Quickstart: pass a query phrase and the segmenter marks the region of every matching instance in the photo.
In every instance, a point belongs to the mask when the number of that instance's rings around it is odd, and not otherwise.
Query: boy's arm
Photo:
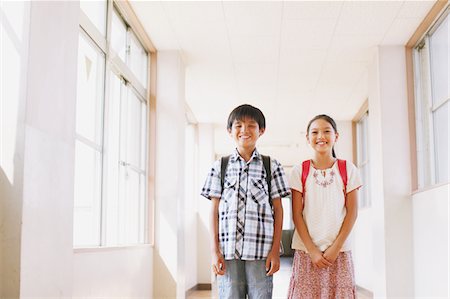
[[[323,256],[322,253],[316,246],[313,242],[303,218],[303,197],[302,193],[294,189],[291,189],[292,193],[292,208],[293,220],[295,227],[307,250],[309,254],[314,265],[320,268],[324,268],[330,266],[331,262],[327,261]]]
[[[328,261],[333,262],[335,261],[345,241],[348,237],[353,227],[357,217],[358,211],[358,189],[355,189],[347,194],[346,203],[345,201],[346,211],[346,215],[345,217],[338,235],[332,245],[325,251],[324,256]]]
[[[274,221],[274,230],[272,247],[268,255],[266,262],[266,269],[268,270],[267,275],[272,275],[278,271],[280,267],[280,259],[279,257],[280,243],[282,231],[283,215],[283,210],[281,200],[281,198],[276,198],[272,200],[273,207]]]
[[[212,197],[211,200],[212,206],[210,214],[211,247],[212,265],[212,269],[215,274],[220,275],[225,274],[226,267],[225,266],[225,261],[223,255],[220,250],[219,235],[219,211],[218,213],[220,199]]]

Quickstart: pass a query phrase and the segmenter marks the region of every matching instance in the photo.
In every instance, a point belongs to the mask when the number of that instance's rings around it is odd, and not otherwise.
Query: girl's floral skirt
[[[307,253],[297,249],[294,256],[292,277],[291,275],[288,297],[290,299],[309,299],[318,298],[322,299],[329,298],[356,298],[356,289],[354,275],[354,270],[351,251],[340,252],[336,260],[333,265],[327,268],[320,269],[313,264],[311,259]]]

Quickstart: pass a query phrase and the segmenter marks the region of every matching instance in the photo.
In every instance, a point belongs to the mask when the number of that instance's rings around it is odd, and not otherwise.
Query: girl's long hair
[[[309,130],[312,123],[317,120],[320,119],[324,120],[330,124],[333,128],[336,134],[338,132],[336,123],[333,118],[330,117],[330,116],[323,114],[319,114],[321,115],[316,115],[314,118],[309,121],[307,128],[307,135],[309,135]],[[332,155],[335,159],[336,157],[335,151],[333,145],[332,151]]]

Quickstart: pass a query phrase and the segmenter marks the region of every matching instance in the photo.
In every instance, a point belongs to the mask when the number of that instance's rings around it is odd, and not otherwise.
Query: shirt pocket
[[[222,194],[222,198],[226,204],[227,203],[230,202],[236,192],[236,188],[237,178],[236,176],[226,176],[224,182],[223,190]]]
[[[256,203],[260,205],[263,204],[269,204],[268,190],[268,186],[266,181],[265,178],[257,179],[253,179],[252,177],[251,182],[250,191],[252,200]]]

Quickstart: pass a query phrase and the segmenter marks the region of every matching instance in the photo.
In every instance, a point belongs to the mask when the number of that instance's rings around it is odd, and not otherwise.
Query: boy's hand
[[[225,261],[225,260],[221,252],[213,252],[212,257],[213,261],[212,266],[213,273],[214,273],[217,275],[224,275],[226,270]]]
[[[337,247],[333,245],[332,245],[326,249],[323,255],[324,258],[328,261],[333,264],[337,258],[339,254],[339,251]]]
[[[275,273],[280,269],[280,259],[278,251],[276,252],[275,252],[272,250],[271,250],[268,255],[266,261],[266,268],[267,276],[273,275]]]
[[[332,263],[326,259],[322,253],[322,252],[317,249],[316,249],[309,253],[309,254],[313,264],[319,268],[324,268],[328,267],[332,265]]]

